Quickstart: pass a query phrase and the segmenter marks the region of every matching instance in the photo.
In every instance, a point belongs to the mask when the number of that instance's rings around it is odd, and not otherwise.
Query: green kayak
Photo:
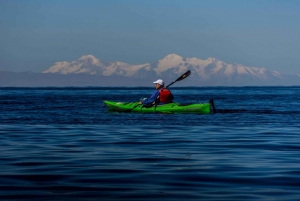
[[[188,104],[172,103],[161,105],[154,105],[150,107],[146,107],[142,105],[139,105],[138,102],[119,102],[109,101],[105,100],[104,103],[111,111],[130,112],[149,113],[197,113],[204,114],[215,113],[215,109],[213,101],[213,99],[212,99],[207,103],[198,103]]]

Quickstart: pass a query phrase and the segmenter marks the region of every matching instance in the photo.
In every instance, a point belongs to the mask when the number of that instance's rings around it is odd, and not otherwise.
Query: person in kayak
[[[143,104],[145,106],[157,104],[164,104],[171,103],[174,98],[174,97],[171,92],[171,91],[164,87],[164,81],[161,79],[156,80],[158,81],[153,82],[155,85],[156,91],[154,91],[150,97],[150,98],[147,99],[139,102],[139,104]]]

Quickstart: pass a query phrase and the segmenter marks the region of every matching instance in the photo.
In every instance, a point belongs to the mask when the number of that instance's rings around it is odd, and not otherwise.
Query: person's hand
[[[137,104],[142,104],[142,102],[140,102]]]

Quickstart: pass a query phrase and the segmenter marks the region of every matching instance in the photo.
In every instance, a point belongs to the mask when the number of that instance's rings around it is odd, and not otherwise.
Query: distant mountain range
[[[192,72],[189,78],[177,83],[176,86],[241,86],[290,85],[300,85],[300,74],[288,75],[273,71],[268,70],[264,68],[248,67],[238,64],[228,64],[214,58],[210,58],[203,60],[196,58],[184,58],[175,54],[170,54],[157,62],[134,65],[118,61],[114,62],[102,62],[93,55],[85,55],[75,61],[69,62],[57,62],[51,67],[41,73],[24,72],[22,73],[0,72],[0,86],[152,86],[152,82],[160,77],[165,80],[167,84],[175,80],[181,75],[188,70]]]

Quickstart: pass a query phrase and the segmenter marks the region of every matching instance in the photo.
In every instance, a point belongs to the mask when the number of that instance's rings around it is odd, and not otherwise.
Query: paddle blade
[[[190,75],[191,73],[191,72],[189,69],[187,72],[182,75],[175,81],[170,84],[165,88],[167,88],[173,84],[178,81],[180,81],[184,79]]]
[[[191,72],[189,69],[188,71],[179,77],[175,82],[180,81],[184,79],[190,75],[191,73]]]

